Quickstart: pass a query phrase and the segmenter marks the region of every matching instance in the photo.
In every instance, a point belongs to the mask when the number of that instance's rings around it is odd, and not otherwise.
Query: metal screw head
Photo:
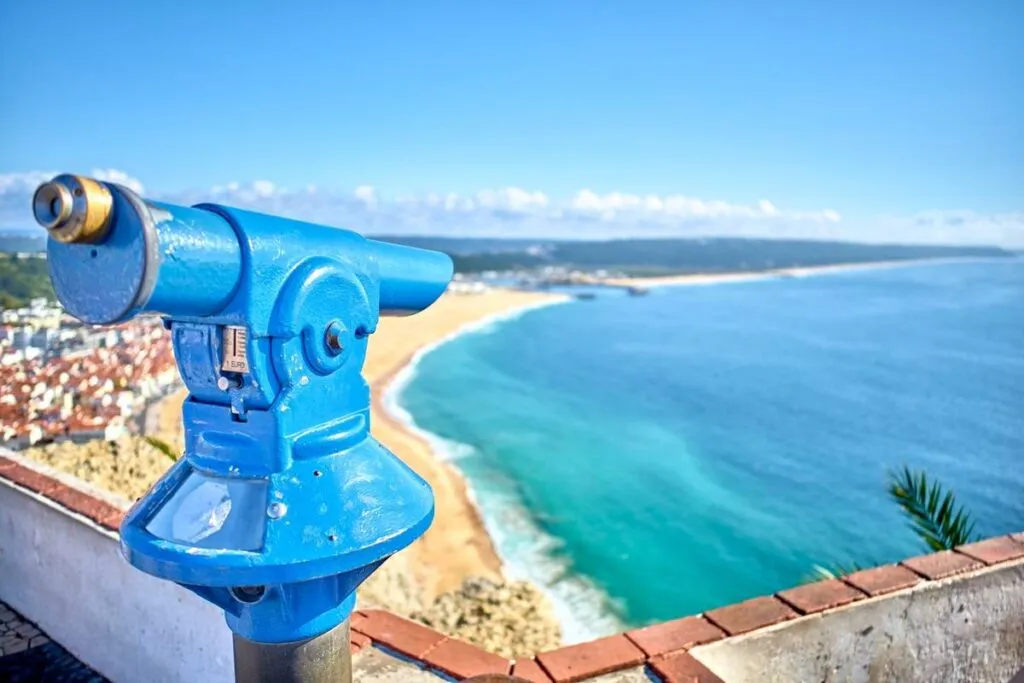
[[[325,334],[325,344],[329,352],[333,355],[338,355],[343,351],[342,334],[344,329],[340,322],[334,321],[327,326]]]
[[[222,376],[218,378],[217,383],[218,388],[222,391],[227,391],[231,387],[231,383],[229,379]]]

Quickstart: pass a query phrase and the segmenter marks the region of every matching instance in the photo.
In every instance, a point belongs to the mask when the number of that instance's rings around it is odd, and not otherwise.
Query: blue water
[[[400,399],[420,427],[444,438],[441,444],[468,478],[511,573],[536,579],[557,599],[571,638],[696,612],[794,585],[808,576],[815,564],[890,562],[924,550],[885,493],[886,471],[905,463],[922,468],[949,485],[977,518],[980,535],[1024,530],[1024,261],[920,266],[659,290],[639,299],[610,293],[597,299],[543,308],[457,339],[427,355]]]

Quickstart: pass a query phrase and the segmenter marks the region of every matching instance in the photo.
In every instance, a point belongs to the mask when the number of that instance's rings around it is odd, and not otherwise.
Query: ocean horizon
[[[974,514],[982,537],[1024,528],[1024,469],[1018,465],[1024,449],[1024,261],[1016,260],[894,265],[881,268],[652,289],[644,298],[600,290],[596,299],[530,307],[482,321],[420,351],[386,391],[385,406],[461,471],[510,577],[532,580],[552,598],[568,643],[695,612],[796,585],[811,575],[815,566],[871,566],[925,551],[885,492],[886,473],[905,464],[924,470],[952,488]]]

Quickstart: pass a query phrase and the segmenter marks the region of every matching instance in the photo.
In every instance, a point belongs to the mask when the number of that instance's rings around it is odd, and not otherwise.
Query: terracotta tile
[[[551,683],[552,680],[536,661],[532,659],[516,660],[513,667],[512,675],[522,679],[531,683]]]
[[[32,470],[17,463],[11,463],[14,467],[8,467],[4,472],[4,477],[18,485],[40,494],[44,495],[55,488],[58,483],[55,479]]]
[[[365,623],[367,619],[363,610],[357,610],[352,612],[350,619],[350,630],[355,631],[362,631],[361,624]]]
[[[440,642],[445,639],[444,635],[434,630],[382,610],[368,610],[362,613],[365,618],[360,622],[359,631],[378,643],[412,658],[419,659]]]
[[[723,683],[721,679],[688,653],[683,653],[653,660],[648,665],[665,683]]]
[[[803,614],[812,614],[844,605],[866,597],[863,592],[836,579],[828,579],[800,586],[778,593],[778,597]]]
[[[687,649],[694,646],[719,639],[725,636],[723,631],[702,617],[688,617],[649,626],[628,632],[626,636],[642,649],[650,657],[662,655],[673,651]]]
[[[350,635],[350,649],[353,654],[372,645],[371,640],[366,636],[360,633],[351,630]]]
[[[964,554],[990,565],[1013,560],[1024,556],[1024,543],[1015,540],[1009,536],[1004,536],[988,539],[956,548],[957,552]]]
[[[487,652],[475,646],[453,638],[449,638],[439,643],[425,654],[423,659],[426,664],[444,673],[457,678],[466,678],[491,673],[509,674],[511,666],[511,661],[495,654]]]
[[[779,623],[786,620],[800,616],[783,602],[774,597],[759,597],[747,601],[719,608],[705,613],[705,617],[725,631],[728,635],[736,635]]]
[[[350,631],[357,631],[361,632],[361,624],[365,623],[367,618],[362,610],[355,610],[350,617]]]
[[[87,516],[91,516],[87,513],[92,510],[92,503],[97,500],[94,497],[77,490],[65,484],[61,483],[47,494],[47,497],[72,511]]]
[[[539,654],[535,657],[556,683],[568,683],[600,675],[643,663],[645,659],[643,652],[623,635],[619,634],[589,642]]]
[[[944,550],[927,555],[920,556],[904,560],[901,564],[926,578],[934,580],[983,567],[982,563],[970,557],[948,550]]]
[[[17,463],[10,459],[0,454],[0,477],[4,471],[8,469],[12,469]]]
[[[118,531],[125,514],[123,510],[98,499],[92,498],[86,509],[82,514],[92,519],[99,525],[113,531]]]
[[[906,568],[898,565],[888,565],[864,570],[853,573],[843,578],[844,581],[871,596],[876,596],[911,587],[923,581],[918,575]]]

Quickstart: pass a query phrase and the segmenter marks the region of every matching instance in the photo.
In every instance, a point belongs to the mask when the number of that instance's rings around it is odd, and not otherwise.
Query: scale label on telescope
[[[249,371],[246,346],[247,336],[247,328],[242,326],[225,326],[223,334],[223,350],[222,371],[230,372],[245,373]]]

